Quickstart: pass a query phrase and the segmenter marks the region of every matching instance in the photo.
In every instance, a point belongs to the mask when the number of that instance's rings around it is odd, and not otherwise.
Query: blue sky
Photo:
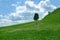
[[[40,19],[39,17],[40,20],[45,17],[48,13],[48,11],[52,11],[57,8],[60,7],[60,0],[0,0],[0,26],[14,24],[19,23],[30,22],[28,21],[33,21],[33,17],[35,12],[39,13],[39,15]]]

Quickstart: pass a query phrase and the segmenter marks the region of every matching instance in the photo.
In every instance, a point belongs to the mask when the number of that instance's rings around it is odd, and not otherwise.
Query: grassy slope
[[[4,27],[0,28],[0,40],[60,40],[60,18],[59,20],[60,16],[60,8],[58,9],[57,9],[44,18],[42,21],[38,21],[38,22],[37,26],[35,22],[32,22],[23,24],[13,25],[14,26]]]

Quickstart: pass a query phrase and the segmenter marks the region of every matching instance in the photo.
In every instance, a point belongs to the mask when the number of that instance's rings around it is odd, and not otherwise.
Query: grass
[[[1,27],[0,30],[0,40],[60,40],[60,18],[59,20],[60,16],[60,8],[59,8],[55,10],[45,17],[43,20],[37,22],[39,23],[37,25],[35,22],[31,22],[27,23],[14,25],[5,27]]]

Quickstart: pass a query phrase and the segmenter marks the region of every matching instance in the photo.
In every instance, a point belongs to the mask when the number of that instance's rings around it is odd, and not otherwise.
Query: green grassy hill
[[[60,8],[57,9],[52,12],[49,12],[49,16],[48,14],[43,20],[39,21],[38,22],[37,24],[34,22],[27,23],[14,25],[5,27],[1,27],[0,30],[0,40],[60,40]]]

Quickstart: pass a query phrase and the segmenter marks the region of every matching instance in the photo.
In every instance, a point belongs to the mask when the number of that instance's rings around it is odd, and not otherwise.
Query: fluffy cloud
[[[26,6],[17,6],[16,9],[16,13],[22,13],[26,11]]]
[[[26,17],[28,21],[29,20],[31,19],[32,21],[34,19],[32,18],[35,12],[39,13],[40,17],[40,19],[44,18],[47,14],[48,16],[48,11],[53,11],[53,10],[57,8],[49,2],[51,1],[49,0],[43,0],[41,1],[37,4],[36,4],[32,1],[27,1],[29,0],[25,1],[25,5],[23,6],[16,6],[16,12],[12,14],[14,15],[12,16],[21,16],[21,18],[25,19]],[[27,14],[28,14],[28,15],[27,16]],[[31,16],[28,16],[29,15]],[[29,18],[30,18],[30,19],[29,19]]]
[[[0,15],[0,26],[3,26],[8,25],[12,23],[12,20],[9,20],[8,17],[6,17],[2,15]]]
[[[26,1],[25,4],[31,7],[35,7],[35,5],[33,1]]]
[[[27,1],[25,2],[26,6],[28,9],[27,11],[36,12],[39,13],[40,17],[40,19],[44,18],[47,14],[48,16],[48,11],[52,11],[57,8],[55,6],[51,4],[50,0],[43,0],[41,1],[37,4],[36,4],[32,1]],[[31,11],[31,10],[32,10],[33,11]]]
[[[13,25],[13,24],[25,23],[25,22],[30,22],[31,20],[16,20],[16,19],[14,19],[15,17],[14,18],[12,16],[9,17],[9,16],[4,17],[6,16],[0,15],[0,28],[2,26],[4,27],[4,26]],[[12,20],[11,17],[12,17]],[[14,20],[13,19],[14,19]],[[15,21],[14,21],[15,20]]]
[[[37,4],[35,4],[35,2],[27,0],[26,0],[24,5],[22,6],[16,6],[19,4],[13,4],[11,5],[16,7],[16,8],[15,12],[10,12],[12,13],[7,16],[4,16],[0,15],[0,18],[4,18],[0,20],[0,25],[5,25],[9,24],[7,25],[18,23],[23,23],[28,22],[33,20],[33,17],[35,12],[39,13],[39,17],[41,17],[39,19],[41,20],[43,18],[47,15],[48,15],[48,11],[52,11],[57,8],[55,6],[51,4],[50,0],[42,0]]]

